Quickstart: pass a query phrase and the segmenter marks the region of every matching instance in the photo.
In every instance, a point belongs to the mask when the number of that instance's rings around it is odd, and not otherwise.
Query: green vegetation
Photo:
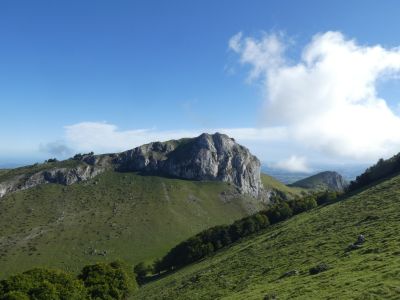
[[[41,300],[119,300],[126,299],[137,287],[134,274],[129,271],[121,262],[113,262],[111,263],[98,263],[93,265],[85,266],[82,270],[78,278],[76,278],[72,275],[59,270],[53,270],[37,268],[12,276],[7,279],[0,281],[0,300],[28,300],[30,299]]]
[[[261,180],[265,188],[277,192],[280,196],[284,195],[284,197],[291,198],[298,196],[306,195],[309,191],[307,189],[298,187],[291,187],[284,184],[273,177],[266,174],[261,173]]]
[[[342,192],[348,187],[348,183],[339,173],[331,171],[324,171],[297,181],[289,185],[292,187],[298,187],[307,189],[311,189],[315,191],[323,191],[328,190],[333,191]]]
[[[0,182],[8,180],[18,176],[27,177],[32,175],[35,173],[42,171],[47,170],[51,167],[52,168],[72,168],[77,166],[80,164],[86,164],[72,159],[61,161],[55,161],[50,158],[50,162],[47,162],[39,164],[39,163],[27,166],[11,169],[4,169],[0,171]]]
[[[36,268],[11,277],[6,280],[0,281],[0,300],[9,300],[13,299],[18,300],[26,299],[49,300],[67,299],[74,300],[88,299],[86,290],[83,284],[83,282],[64,272],[57,270],[40,269]]]
[[[206,259],[188,266],[144,285],[133,295],[132,299],[313,299],[398,299],[400,295],[399,285],[400,279],[400,246],[398,238],[400,227],[398,220],[398,213],[400,209],[400,175],[390,179],[334,204],[324,205],[263,229],[259,234],[250,236],[217,252]],[[354,243],[362,233],[365,237],[365,241],[352,251],[348,251],[348,246]]]
[[[109,171],[98,176],[89,181],[66,186],[55,184],[40,185],[34,188],[10,194],[0,200],[0,279],[15,273],[38,267],[53,267],[77,274],[83,266],[91,263],[121,259],[132,265],[148,260],[153,260],[166,254],[173,246],[207,228],[218,225],[231,223],[264,207],[258,200],[239,194],[234,186],[219,182],[204,182],[164,178],[153,176],[142,176],[132,173],[121,173]],[[41,165],[24,169],[35,168]]]
[[[91,299],[120,300],[126,299],[137,287],[134,274],[121,262],[113,262],[109,264],[103,263],[98,263],[93,265],[85,266],[82,271],[79,277],[83,282]]]
[[[351,182],[349,187],[349,191],[353,191],[357,189],[365,187],[380,180],[396,175],[400,172],[400,152],[398,154],[389,159],[385,160],[381,159],[374,165],[369,168],[362,174],[357,176],[356,180]]]
[[[239,220],[228,226],[218,226],[207,229],[175,246],[158,262],[154,266],[154,273],[159,273],[163,271],[170,271],[182,267],[206,257],[209,256],[220,249],[229,245],[247,236],[263,229],[272,224],[288,219],[294,214],[298,214],[316,207],[318,202],[317,197],[311,195],[306,197],[285,201],[281,201],[271,205],[265,210]],[[138,275],[139,273],[142,281],[144,281],[145,274],[149,272],[149,267],[145,268],[143,263],[136,266]],[[323,199],[330,198],[321,193],[318,198]]]

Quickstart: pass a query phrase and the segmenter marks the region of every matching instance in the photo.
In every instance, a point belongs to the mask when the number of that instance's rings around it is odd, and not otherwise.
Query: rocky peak
[[[0,197],[10,192],[30,188],[40,184],[51,183],[57,183],[67,185],[90,179],[107,170],[126,172],[132,171],[163,176],[167,176],[193,180],[207,180],[228,182],[236,185],[241,192],[250,194],[254,196],[258,196],[262,187],[260,176],[260,161],[250,153],[248,149],[238,144],[226,135],[218,133],[212,134],[204,133],[195,138],[187,138],[162,142],[149,143],[121,153],[97,155],[92,153],[74,156],[74,158],[57,164],[39,165],[36,171],[32,171],[9,178],[5,181],[0,181]],[[75,166],[69,166],[69,162],[75,162]]]
[[[251,194],[257,196],[261,187],[260,174],[260,163],[258,159],[250,153],[248,149],[238,144],[226,135],[218,133],[212,134],[203,133],[197,138],[176,140],[165,142],[157,142],[144,145],[122,153],[118,154],[114,161],[118,170],[125,171],[138,171],[187,179],[198,180],[211,180],[229,182],[235,184],[242,192]]]
[[[303,179],[291,184],[293,186],[308,188],[317,189],[326,189],[334,191],[342,192],[348,187],[348,183],[339,173],[332,171],[325,171]]]

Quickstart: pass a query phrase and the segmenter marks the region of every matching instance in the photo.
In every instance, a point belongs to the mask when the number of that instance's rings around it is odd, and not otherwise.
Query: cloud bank
[[[348,39],[339,32],[328,32],[314,36],[309,44],[304,47],[297,62],[290,61],[284,54],[289,44],[281,34],[265,34],[260,38],[244,37],[241,32],[232,37],[229,43],[230,49],[239,55],[239,61],[244,65],[250,66],[249,80],[260,80],[265,95],[264,108],[264,120],[266,126],[278,126],[286,129],[288,137],[308,147],[332,156],[365,160],[374,160],[382,156],[388,156],[400,151],[400,118],[377,93],[377,85],[380,80],[397,79],[400,74],[400,48],[387,49],[380,45],[370,46],[359,45],[355,40]]]
[[[122,151],[147,143],[157,141],[162,141],[187,137],[194,137],[199,135],[204,132],[213,133],[217,132],[224,133],[236,139],[240,142],[245,144],[257,142],[272,142],[281,140],[287,138],[286,129],[281,127],[255,128],[206,128],[194,130],[168,130],[148,129],[120,130],[116,125],[103,122],[82,122],[65,127],[65,143],[76,151],[81,152],[94,151],[98,153]]]
[[[272,165],[272,167],[294,173],[311,173],[312,169],[308,166],[306,158],[299,156],[293,155],[288,158],[284,160],[281,160],[276,163]]]
[[[49,152],[64,154],[71,151],[82,152],[94,151],[98,153],[123,151],[149,142],[197,136],[203,132],[219,132],[227,134],[246,146],[262,160],[278,160],[274,167],[293,172],[310,172],[308,161],[314,162],[317,157],[332,160],[356,160],[360,162],[370,162],[382,157],[388,157],[400,151],[400,101],[389,106],[387,101],[378,95],[377,86],[381,81],[398,79],[400,74],[400,48],[386,48],[380,45],[366,46],[346,37],[341,32],[327,32],[314,36],[309,43],[302,48],[299,57],[294,60],[285,53],[294,44],[281,33],[263,34],[260,38],[246,37],[240,32],[229,40],[229,49],[238,55],[240,64],[249,67],[248,81],[260,83],[264,96],[263,117],[264,125],[260,128],[202,128],[194,130],[161,130],[157,128],[122,130],[115,125],[103,122],[82,122],[65,127],[65,136],[63,142],[51,143],[41,147]]]

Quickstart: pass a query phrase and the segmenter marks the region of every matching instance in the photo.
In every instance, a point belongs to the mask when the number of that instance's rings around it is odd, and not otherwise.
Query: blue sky
[[[271,128],[268,117],[268,88],[265,84],[269,70],[253,79],[248,78],[259,62],[244,59],[247,38],[260,42],[275,35],[285,46],[285,65],[296,64],[305,48],[316,34],[333,31],[342,33],[345,40],[355,40],[360,47],[379,45],[387,50],[400,46],[400,38],[398,34],[400,3],[396,1],[325,1],[48,1],[0,1],[0,101],[1,107],[0,130],[0,163],[33,161],[56,155],[64,156],[91,148],[97,152],[122,150],[129,145],[135,146],[146,138],[136,138],[136,130],[143,129],[152,132],[144,135],[160,139],[214,129],[252,129]],[[351,152],[330,151],[325,145],[302,144],[300,136],[295,144],[290,139],[246,139],[242,130],[237,138],[265,161],[280,161],[283,167],[288,163],[311,164],[315,161],[352,161],[354,156]],[[399,84],[396,79],[388,81],[379,74],[375,87],[395,116],[399,111]],[[391,154],[397,145],[397,137],[387,136],[391,143],[390,150],[383,141],[382,147],[356,159],[362,161],[372,161],[377,157]],[[241,48],[236,50],[229,46],[231,38],[242,31]],[[85,131],[100,137],[92,142],[83,134],[78,138],[76,134]],[[101,137],[101,130],[112,130],[105,138]],[[109,144],[104,145],[98,140],[108,140]],[[369,147],[361,140],[360,147]],[[64,146],[68,150],[57,153]],[[102,128],[101,124],[115,127]]]

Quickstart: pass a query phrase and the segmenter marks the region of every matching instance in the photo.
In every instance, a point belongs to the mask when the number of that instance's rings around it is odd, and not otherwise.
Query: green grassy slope
[[[397,176],[340,202],[315,209],[309,212],[298,215],[287,221],[270,227],[264,231],[218,253],[214,256],[180,270],[161,279],[147,284],[134,295],[132,299],[274,299],[273,295],[279,299],[400,299],[400,224],[399,220],[400,202],[400,176]],[[361,233],[365,235],[366,241],[362,248],[349,252],[345,251],[349,244],[354,242]],[[331,267],[328,271],[315,275],[309,275],[308,269],[324,261]],[[299,271],[298,275],[282,278],[283,274],[293,270]]]
[[[336,172],[330,171],[325,171],[297,181],[289,185],[291,187],[299,187],[308,189],[312,189],[318,191],[330,190],[343,192],[346,187],[347,187],[348,183],[341,175]]]
[[[117,258],[123,259],[132,264],[164,255],[172,246],[202,230],[215,225],[229,223],[250,213],[261,206],[259,201],[237,193],[234,186],[219,182],[199,182],[150,176],[142,176],[132,173],[119,173],[109,171],[89,181],[66,186],[54,184],[41,185],[31,189],[10,194],[0,200],[0,278],[38,266],[54,267],[74,272],[80,270],[83,265],[98,261],[110,261]]]
[[[262,173],[261,174],[261,180],[265,188],[280,191],[284,193],[289,196],[300,196],[307,193],[307,189],[299,187],[292,187],[288,186],[269,175]]]

